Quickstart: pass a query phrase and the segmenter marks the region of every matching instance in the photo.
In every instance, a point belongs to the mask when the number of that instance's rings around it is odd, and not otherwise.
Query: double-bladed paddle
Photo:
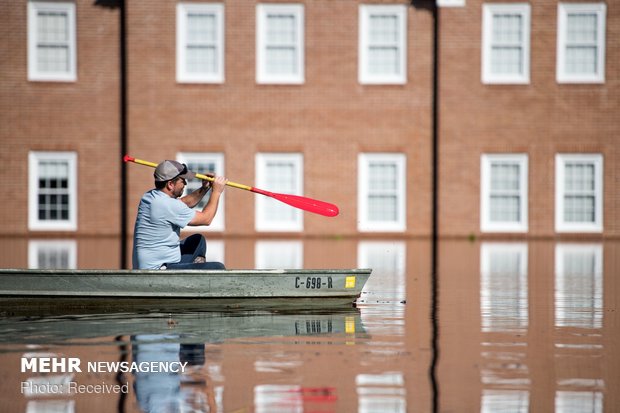
[[[227,185],[232,187],[249,191],[267,196],[299,209],[329,217],[333,217],[339,215],[339,210],[337,206],[333,204],[310,198],[296,195],[276,193],[241,184],[229,181],[228,180]],[[124,162],[131,162],[155,168],[158,164],[136,158],[126,155],[123,158]],[[195,173],[195,177],[213,182],[214,178],[200,173]]]

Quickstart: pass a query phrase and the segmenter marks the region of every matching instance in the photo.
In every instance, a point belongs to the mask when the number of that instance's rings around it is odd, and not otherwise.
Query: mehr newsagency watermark
[[[37,376],[21,382],[21,393],[27,396],[46,395],[100,394],[129,393],[129,383],[120,384],[116,383],[111,384],[104,382],[94,384],[80,384],[72,379],[75,373],[87,372],[92,373],[160,373],[176,374],[184,373],[188,363],[177,361],[159,361],[137,362],[120,361],[116,362],[100,361],[90,361],[84,365],[79,358],[71,357],[35,357],[21,357],[21,373],[61,373],[54,375]]]

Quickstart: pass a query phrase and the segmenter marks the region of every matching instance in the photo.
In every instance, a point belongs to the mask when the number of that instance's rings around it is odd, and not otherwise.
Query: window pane
[[[37,43],[36,66],[38,71],[43,72],[67,72],[70,68],[68,39],[69,40],[69,25],[68,15],[63,12],[48,12],[40,11],[37,15]]]
[[[271,74],[288,74],[297,72],[297,66],[296,51],[294,47],[278,47],[268,46],[266,50],[266,71]]]
[[[517,191],[520,189],[519,178],[519,164],[501,163],[495,163],[491,165],[491,191]]]
[[[566,72],[570,74],[594,74],[597,70],[597,46],[568,46],[566,50]]]
[[[399,74],[399,53],[397,47],[370,47],[369,52],[369,58],[368,67],[371,74]]]
[[[38,216],[40,220],[69,220],[69,199],[68,182],[69,166],[66,161],[52,161],[39,161],[39,167],[38,212]]]
[[[39,45],[37,48],[37,70],[44,72],[60,72],[69,70],[69,50],[67,46],[57,45]]]
[[[565,222],[584,223],[591,223],[595,222],[595,196],[564,196],[564,218]]]
[[[369,190],[372,194],[373,191],[395,191],[397,188],[397,166],[393,163],[384,163],[374,162],[369,165]]]
[[[493,196],[492,194],[490,201],[490,220],[494,222],[520,222],[521,219],[520,214],[520,200],[519,196]]]
[[[370,30],[369,39],[371,44],[397,44],[399,39],[398,26],[398,18],[394,15],[371,15],[369,21]]]
[[[213,43],[217,41],[216,24],[216,16],[212,14],[207,14],[189,13],[187,16],[187,41],[190,43]]]
[[[269,44],[280,45],[291,45],[296,43],[296,37],[295,16],[291,15],[277,14],[271,14],[267,16],[267,41]]]
[[[522,16],[518,14],[495,14],[493,17],[493,39],[494,43],[509,44],[519,43],[523,41],[522,22]]]
[[[594,164],[580,163],[566,163],[565,172],[565,189],[568,191],[593,191],[595,188],[595,168]]]
[[[61,12],[45,12],[41,11],[38,13],[37,38],[38,43],[62,43],[68,41],[68,35],[69,31],[68,26],[68,14]]]
[[[596,42],[597,38],[597,15],[592,13],[582,13],[568,14],[567,19],[567,41],[571,43],[587,43]]]
[[[521,47],[502,47],[496,46],[491,48],[491,71],[496,74],[519,74],[523,72],[522,49]]]
[[[215,46],[188,46],[186,58],[187,58],[187,72],[192,73],[205,73],[203,72],[214,73],[217,71],[217,52]]]
[[[369,221],[388,221],[392,222],[396,221],[398,216],[397,203],[397,195],[371,195],[369,196],[368,215]]]
[[[398,17],[394,15],[371,15],[369,19],[369,39],[368,68],[370,74],[378,75],[381,74],[398,74],[400,69],[398,41],[399,41],[398,21]]]

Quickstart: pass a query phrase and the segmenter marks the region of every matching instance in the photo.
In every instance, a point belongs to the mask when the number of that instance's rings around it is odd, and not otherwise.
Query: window
[[[510,4],[484,4],[483,9],[482,83],[522,84],[529,83],[530,27],[530,4],[512,3]]]
[[[517,243],[482,243],[481,248],[481,266],[480,307],[483,332],[524,332],[528,326],[528,251],[527,244]]]
[[[303,245],[301,241],[258,241],[255,245],[255,251],[256,269],[303,269]]]
[[[269,84],[304,84],[304,9],[302,5],[288,4],[258,4],[257,9],[257,63],[256,74],[258,83]]]
[[[486,154],[482,156],[481,169],[481,230],[485,232],[526,232],[528,228],[528,183],[527,179],[528,173],[528,157],[524,154],[500,154],[494,155]]]
[[[187,164],[189,170],[193,172],[205,174],[211,171],[217,175],[224,175],[224,154],[220,153],[177,153],[177,161]],[[212,222],[210,226],[186,227],[187,231],[223,231],[225,227],[225,192],[220,198],[217,214]],[[188,181],[185,191],[185,194],[192,192],[197,189],[202,185],[202,180],[198,179],[193,179]],[[211,190],[194,209],[202,210],[210,198]]]
[[[77,244],[75,240],[38,240],[36,241],[29,241],[28,246],[28,260],[30,269],[77,269]]]
[[[557,82],[562,83],[603,83],[605,79],[605,35],[606,5],[602,3],[559,3],[558,8],[557,73]]]
[[[359,11],[359,52],[358,75],[360,84],[405,84],[407,79],[406,72],[406,33],[407,27],[406,23],[407,9],[405,5],[395,5],[379,6],[361,5]]]
[[[224,79],[224,5],[214,3],[178,3],[177,8],[177,81],[189,83],[222,83]]]
[[[603,318],[603,255],[602,244],[557,244],[555,252],[555,327],[572,327],[592,329],[602,328]]]
[[[303,158],[301,154],[293,153],[262,153],[256,155],[256,173],[257,187],[272,192],[296,195],[303,195]],[[303,231],[303,216],[300,210],[266,196],[256,196],[256,231]]]
[[[207,262],[218,262],[225,263],[225,244],[223,240],[219,240],[207,239],[207,249],[205,258]]]
[[[76,170],[77,158],[76,152],[29,152],[29,230],[68,230],[73,231],[77,229],[77,174]]]
[[[390,232],[397,231],[402,232],[406,229],[405,215],[406,199],[405,201],[406,159],[404,154],[384,153],[377,153],[373,154],[360,154],[358,160],[359,175],[358,182],[358,231],[385,231]]]
[[[603,228],[603,160],[602,155],[598,154],[585,155],[581,154],[557,154],[556,160],[556,232],[602,232]]]
[[[77,77],[76,72],[76,39],[75,4],[63,2],[28,2],[28,79],[36,81],[75,81]]]

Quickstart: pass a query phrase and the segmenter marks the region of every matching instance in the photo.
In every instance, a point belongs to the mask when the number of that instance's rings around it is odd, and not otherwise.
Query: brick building
[[[433,211],[433,141],[438,142],[438,223],[441,237],[545,237],[614,238],[620,235],[618,121],[620,94],[620,13],[615,5],[601,2],[571,3],[543,0],[530,3],[443,0],[435,22],[430,1],[359,2],[355,0],[282,2],[223,1],[219,2],[124,1],[125,31],[121,31],[121,1],[22,1],[2,3],[0,78],[0,157],[7,196],[1,213],[4,266],[22,266],[40,239],[80,239],[80,261],[93,266],[116,266],[119,261],[118,240],[123,228],[131,236],[135,208],[142,193],[152,186],[152,169],[126,164],[126,192],[122,185],[121,147],[135,157],[157,162],[165,158],[178,158],[197,170],[214,169],[232,180],[279,192],[302,194],[338,204],[341,214],[330,219],[301,212],[232,188],[227,190],[218,221],[210,229],[212,239],[239,240],[261,237],[297,239],[371,237],[411,238],[431,236]],[[126,72],[122,83],[121,44],[126,46]],[[434,52],[434,22],[438,26],[437,61]]]

